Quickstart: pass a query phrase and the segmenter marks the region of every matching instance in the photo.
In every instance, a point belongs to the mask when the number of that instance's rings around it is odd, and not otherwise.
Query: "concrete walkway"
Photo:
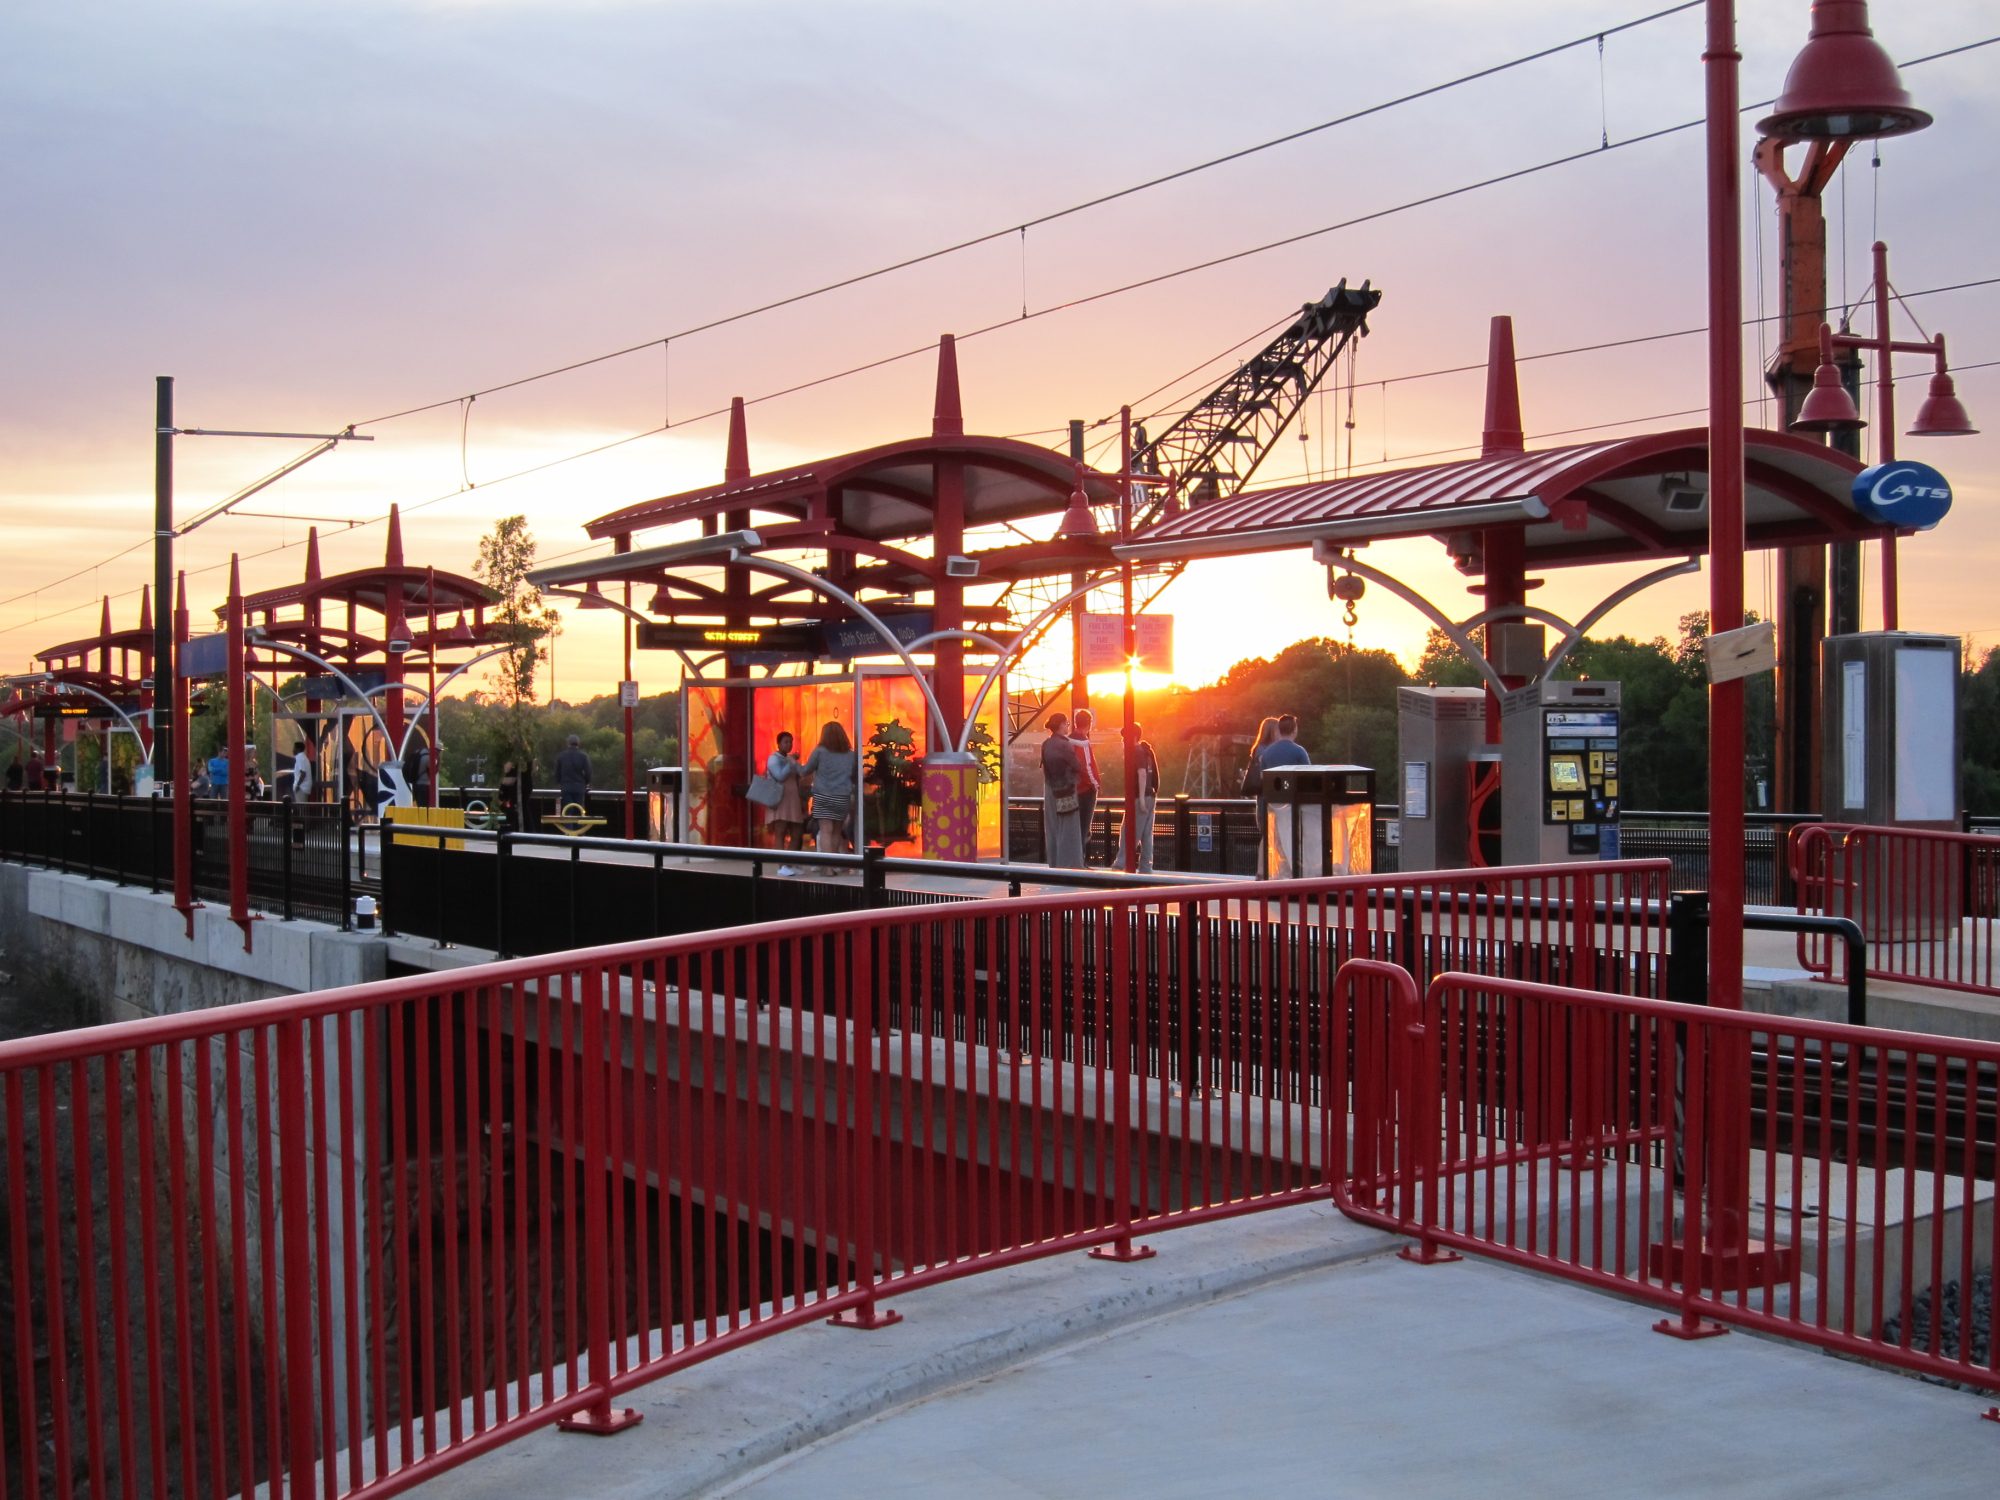
[[[484,1500],[503,1495],[829,1497],[1324,1496],[1991,1496],[2000,1455],[2000,1427],[1977,1419],[1991,1401],[1742,1334],[1690,1344],[1652,1334],[1650,1310],[1482,1261],[1423,1268],[1393,1258],[1394,1241],[1314,1206],[1160,1235],[1156,1260],[1117,1266],[1068,1255],[895,1299],[906,1322],[871,1334],[815,1326],[721,1357],[639,1394],[644,1425],[609,1440],[539,1433],[425,1487],[427,1496]]]

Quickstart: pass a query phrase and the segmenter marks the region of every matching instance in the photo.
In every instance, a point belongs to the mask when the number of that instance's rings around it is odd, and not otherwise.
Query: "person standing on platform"
[[[1094,810],[1101,783],[1096,766],[1091,741],[1094,717],[1090,709],[1081,709],[1075,712],[1071,738],[1077,752],[1080,768],[1077,789],[1082,847],[1080,868],[1089,865],[1089,847],[1094,821]]]
[[[573,805],[587,814],[588,808],[587,797],[592,778],[592,766],[588,756],[581,747],[580,737],[573,734],[568,736],[564,750],[557,755],[554,770],[559,792],[559,813],[566,813]]]
[[[1044,848],[1046,861],[1051,868],[1081,868],[1085,867],[1080,791],[1083,778],[1083,761],[1066,716],[1058,713],[1049,719],[1049,734],[1039,750],[1044,780]]]
[[[291,766],[292,776],[290,790],[290,800],[296,804],[302,804],[310,800],[313,789],[312,763],[304,740],[295,740]]]
[[[803,793],[803,768],[794,754],[794,736],[788,731],[777,734],[774,751],[767,757],[765,775],[778,786],[779,800],[770,806],[766,821],[775,848],[784,851],[796,851],[802,848],[806,818]],[[794,865],[787,863],[779,865],[777,875],[792,876],[799,872]]]
[[[836,720],[824,723],[819,741],[800,770],[812,795],[811,815],[816,831],[816,846],[820,853],[845,853],[853,850],[849,834],[857,779],[857,758],[846,730]]]
[[[46,764],[40,752],[36,751],[30,755],[26,763],[25,774],[25,784],[27,789],[34,792],[46,792],[47,786]]]
[[[1125,867],[1125,850],[1135,833],[1138,839],[1137,873],[1154,873],[1155,821],[1160,780],[1160,767],[1154,747],[1143,737],[1143,726],[1134,723],[1136,803],[1125,821],[1118,863],[1120,869]]]
[[[210,786],[210,795],[217,798],[227,797],[232,762],[226,749],[219,749],[207,762],[207,767]]]
[[[1278,717],[1274,726],[1276,738],[1260,752],[1258,763],[1260,790],[1260,808],[1269,808],[1269,794],[1262,789],[1263,774],[1277,767],[1310,764],[1309,752],[1297,741],[1298,721],[1295,715],[1287,713]],[[1264,818],[1260,812],[1260,846],[1265,849],[1264,872],[1272,878],[1287,879],[1294,877],[1293,824],[1290,806],[1288,801],[1276,819],[1275,840],[1268,839],[1264,831]],[[1270,858],[1274,851],[1276,856],[1274,869]]]
[[[1266,804],[1262,789],[1262,752],[1277,740],[1277,717],[1267,716],[1261,722],[1249,751],[1247,764],[1238,793],[1239,797],[1255,799],[1255,838],[1256,850],[1255,873],[1258,878],[1266,878]]]

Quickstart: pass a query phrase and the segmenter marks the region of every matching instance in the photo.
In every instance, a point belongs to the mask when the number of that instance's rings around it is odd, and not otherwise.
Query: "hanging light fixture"
[[[390,626],[384,648],[389,654],[399,656],[410,652],[414,645],[414,633],[410,623],[406,616],[400,615]]]
[[[1804,433],[1825,433],[1857,431],[1865,426],[1835,364],[1831,328],[1823,323],[1820,330],[1820,361],[1815,372],[1813,384],[1789,430]]]
[[[1766,137],[1795,140],[1854,140],[1896,136],[1920,130],[1933,123],[1930,114],[1914,106],[1892,61],[1871,33],[1865,0],[1814,0],[1809,40],[1791,66],[1772,115],[1759,122],[1758,131]]]
[[[1947,369],[1943,339],[1941,334],[1937,340],[1937,367],[1929,383],[1928,395],[1919,408],[1914,421],[1907,435],[1916,437],[1966,435],[1976,435],[1979,430],[1972,426],[1968,414],[1956,394],[1954,382]]]
[[[1100,532],[1085,491],[1083,471],[1080,464],[1077,469],[1075,485],[1058,530],[1058,537],[1071,540],[1098,537]]]

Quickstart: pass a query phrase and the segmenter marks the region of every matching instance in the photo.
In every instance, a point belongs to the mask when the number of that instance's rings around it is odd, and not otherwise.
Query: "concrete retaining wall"
[[[387,972],[387,953],[378,935],[348,934],[316,922],[263,919],[253,925],[251,952],[244,952],[243,932],[217,907],[197,908],[192,939],[169,897],[64,873],[0,863],[0,942],[9,967],[57,980],[97,1002],[94,1020],[105,1022],[176,1013],[381,979]]]

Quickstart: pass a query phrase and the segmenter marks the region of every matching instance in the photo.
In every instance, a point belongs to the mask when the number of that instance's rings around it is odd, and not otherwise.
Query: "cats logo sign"
[[[1934,527],[1950,509],[1952,497],[1949,483],[1939,471],[1920,463],[1899,460],[1873,466],[1855,476],[1850,494],[1858,511],[1872,521],[1902,529],[1921,530]]]

